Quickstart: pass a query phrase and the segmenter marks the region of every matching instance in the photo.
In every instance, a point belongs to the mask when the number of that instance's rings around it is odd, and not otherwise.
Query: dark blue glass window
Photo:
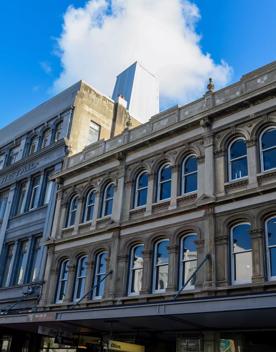
[[[106,264],[107,258],[107,254],[108,253],[104,252],[97,255],[96,264],[95,276],[94,281],[95,288],[94,293],[94,297],[104,297],[105,280],[104,278],[106,274],[107,265]]]
[[[181,262],[180,275],[181,273],[180,282],[180,288],[181,288],[191,276],[193,274],[197,267],[197,248],[196,243],[197,235],[195,234],[191,234],[186,236],[182,239],[181,248]],[[190,280],[186,287],[187,288],[193,288],[195,281],[195,277],[191,280]]]
[[[267,245],[268,255],[268,262],[269,266],[268,270],[270,278],[271,277],[276,277],[276,217],[274,217],[267,221],[266,228]]]
[[[187,158],[183,161],[182,168],[182,193],[184,194],[197,191],[197,170],[198,172],[197,160],[196,156],[192,155]]]
[[[171,196],[171,178],[172,170],[171,165],[167,164],[165,164],[160,168],[158,178],[158,199],[156,200],[160,200],[169,199]]]
[[[143,266],[143,254],[144,246],[142,245],[138,245],[133,248],[132,248],[130,261],[129,284],[129,294],[139,294],[142,288]]]
[[[87,194],[85,207],[84,210],[84,216],[83,220],[86,221],[90,221],[93,219],[94,213],[95,201],[96,197],[96,193],[93,189],[91,192],[90,190],[88,194]]]
[[[103,207],[102,216],[107,216],[112,214],[113,203],[114,191],[114,184],[110,184],[108,185],[107,185],[104,192],[103,203]]]
[[[247,154],[247,152],[246,143],[244,139],[238,139],[231,144],[229,152],[229,170],[230,180],[235,180],[240,178],[245,177],[248,175]]]
[[[146,172],[144,172],[139,174],[136,180],[135,200],[134,205],[136,207],[145,205],[147,202],[148,182],[148,173]]]
[[[267,170],[276,168],[276,130],[275,128],[267,130],[262,136],[261,139],[261,143],[262,163],[262,167],[264,171]]]
[[[162,291],[166,289],[168,284],[168,250],[169,240],[163,240],[159,242],[158,242],[155,247],[154,266],[154,273],[153,290],[156,291]]]
[[[78,197],[76,196],[74,196],[71,200],[69,205],[67,221],[67,226],[73,226],[75,223],[77,210],[78,204]]]

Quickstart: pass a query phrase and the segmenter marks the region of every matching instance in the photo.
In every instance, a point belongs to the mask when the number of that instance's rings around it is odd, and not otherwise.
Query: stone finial
[[[209,82],[207,86],[208,93],[209,91],[210,93],[214,92],[215,86],[213,82],[213,79],[211,78],[209,78]]]

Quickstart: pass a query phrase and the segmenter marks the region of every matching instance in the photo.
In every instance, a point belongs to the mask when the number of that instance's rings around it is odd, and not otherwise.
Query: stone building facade
[[[100,141],[67,158],[61,171],[54,176],[57,186],[56,206],[50,235],[46,243],[48,249],[42,294],[36,310],[15,311],[0,319],[2,326],[36,332],[39,336],[68,344],[85,345],[89,351],[100,351],[105,345],[112,352],[113,340],[144,346],[146,352],[165,351],[235,352],[274,351],[276,296],[276,61],[242,77],[239,82],[216,92],[211,84],[203,98],[184,106],[170,109],[152,117],[149,122],[104,141]]]

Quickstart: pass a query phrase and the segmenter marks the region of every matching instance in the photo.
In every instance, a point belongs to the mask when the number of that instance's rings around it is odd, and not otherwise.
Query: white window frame
[[[16,215],[20,215],[25,213],[25,209],[27,205],[26,206],[28,192],[29,184],[29,182],[27,181],[23,181],[19,184],[19,188],[17,198],[17,204]],[[19,201],[21,197],[22,191],[22,187],[23,183],[25,190],[24,195],[22,198],[21,207],[19,207]]]
[[[247,150],[246,139],[243,137],[240,137],[236,138],[229,144],[227,153],[228,157],[227,161],[228,163],[228,179],[231,183],[231,181],[236,181],[249,178],[248,177],[248,155]],[[243,159],[246,158],[247,168],[247,175],[242,177],[236,178],[232,178],[232,162],[235,161]],[[231,159],[231,148],[233,144],[239,140],[243,140],[245,142],[246,148],[246,154],[242,156],[235,158]]]
[[[230,262],[231,260],[231,284],[233,285],[248,284],[252,283],[252,279],[247,281],[239,281],[234,279],[235,266],[234,255],[235,255],[233,249],[234,245],[233,240],[233,230],[237,227],[241,225],[249,225],[251,228],[251,224],[247,222],[241,222],[231,227],[230,234],[230,244],[231,248],[230,249],[231,257]],[[252,264],[251,262],[252,268],[253,271],[253,249],[251,245],[251,250],[246,250],[238,253],[242,253],[251,252]]]
[[[16,255],[16,260],[15,264],[13,268],[13,284],[17,286],[22,285],[25,283],[26,276],[29,257],[30,251],[30,241],[26,239],[24,239],[19,241],[19,244]],[[19,255],[22,255],[22,260],[20,264],[18,262],[21,256]],[[24,253],[22,250],[24,245],[24,249],[25,247]]]
[[[79,198],[77,194],[71,198],[68,209],[67,219],[66,223],[66,227],[70,227],[74,226],[77,219],[76,220],[78,206],[79,204]],[[71,224],[71,218],[73,213],[75,213],[75,220],[73,224]],[[76,207],[77,208],[73,209],[72,210],[73,204],[75,200],[77,200]]]
[[[105,186],[103,195],[102,204],[102,209],[101,217],[105,217],[112,216],[114,203],[115,187],[115,186],[114,182],[110,182]],[[111,214],[105,214],[106,212],[106,205],[108,201],[109,201],[112,200],[112,209]],[[106,198],[107,191],[108,189],[112,184],[114,188],[113,192],[113,196],[109,198]]]
[[[265,170],[264,167],[264,152],[271,150],[276,149],[276,143],[274,147],[272,147],[265,149],[262,148],[262,140],[263,136],[267,131],[272,130],[276,130],[276,127],[274,126],[270,126],[265,129],[264,129],[260,135],[259,140],[260,159],[261,165],[261,172],[269,172],[275,170],[276,170],[276,167],[269,169]]]
[[[41,149],[43,149],[47,147],[51,144],[51,132],[52,134],[51,128],[46,128],[43,132],[41,140]],[[47,139],[47,143],[45,143],[45,138],[46,132],[48,132],[49,130],[49,135]]]
[[[62,133],[63,121],[60,121],[56,123],[54,133],[54,142],[57,142],[62,139]]]
[[[197,155],[195,154],[189,154],[183,159],[181,167],[181,172],[182,176],[181,181],[181,191],[182,195],[186,195],[196,193],[198,192],[198,164]],[[188,192],[185,192],[185,180],[187,176],[193,175],[196,174],[197,178],[197,185],[196,190]],[[197,170],[192,172],[185,173],[185,165],[187,161],[190,157],[195,157],[197,162]]]
[[[171,195],[167,198],[161,199],[161,185],[165,183],[170,182],[171,192],[172,190],[172,167],[171,163],[168,162],[163,164],[159,167],[158,173],[157,184],[157,202],[159,202],[166,201],[171,199]],[[161,174],[162,170],[169,166],[171,169],[171,178],[165,181],[161,181]]]
[[[98,289],[96,286],[98,282],[98,278],[99,276],[103,276],[107,274],[107,262],[106,265],[106,269],[104,273],[99,272],[100,257],[104,255],[105,253],[108,257],[108,252],[106,251],[102,251],[96,254],[96,263],[94,273],[93,287],[94,287],[92,295],[93,300],[94,299],[101,299],[104,297],[105,293],[104,292],[103,296],[99,295],[96,294]],[[104,290],[105,292],[106,284],[105,280],[103,280],[104,284]]]
[[[187,260],[183,259],[184,257],[183,253],[184,247],[184,242],[187,237],[192,236],[196,236],[197,239],[198,237],[197,233],[189,233],[181,237],[180,248],[180,259],[179,278],[179,288],[180,290],[183,286],[185,282],[183,282],[183,277],[184,267],[187,262],[191,262],[196,261],[198,264],[198,250],[197,253],[197,259]],[[185,290],[192,290],[196,287],[190,283],[185,287]]]
[[[34,136],[30,139],[30,144],[28,150],[28,156],[32,155],[38,151],[39,139],[40,138],[36,135]],[[33,151],[31,153],[31,148],[34,144],[35,146],[35,147]],[[36,141],[35,143],[33,142]]]
[[[40,191],[41,181],[41,175],[38,175],[34,176],[31,182],[30,189],[30,196],[28,204],[29,206],[29,210],[32,210],[37,208],[39,204]],[[38,183],[34,186],[34,184],[33,184],[36,179],[38,179]],[[34,204],[32,206],[32,204],[34,200]],[[37,200],[36,198],[37,196]]]
[[[137,296],[141,293],[133,292],[131,291],[132,283],[135,271],[143,269],[142,270],[143,274],[142,273],[142,277],[143,279],[144,269],[144,264],[143,262],[143,267],[138,269],[133,267],[133,262],[135,249],[138,247],[143,247],[144,249],[144,244],[140,244],[134,245],[131,249],[129,267],[128,284],[128,296]]]
[[[147,196],[148,194],[148,185],[145,187],[140,187],[139,189],[139,181],[141,177],[143,174],[147,174],[148,180],[149,182],[149,175],[148,171],[144,170],[143,169],[136,177],[135,186],[134,203],[134,208],[142,208],[146,206],[147,202],[147,199],[146,202],[144,205],[138,205],[139,193],[140,191],[147,190]]]
[[[89,190],[86,196],[86,199],[84,211],[83,222],[89,222],[93,221],[93,220],[95,216],[95,211],[96,197],[96,191],[93,187],[91,190]],[[93,214],[92,219],[87,220],[88,209],[89,207],[93,207]],[[92,193],[94,193],[95,195],[94,203],[89,203],[89,199]]]
[[[86,264],[85,272],[84,275],[80,275],[80,270],[82,261],[87,262],[88,262],[88,256],[86,255],[82,255],[84,256],[79,257],[77,261],[76,273],[74,283],[73,300],[74,302],[78,302],[83,296],[85,294],[86,286],[86,281],[88,268],[88,264]],[[79,297],[77,297],[77,293],[79,285],[83,285],[81,284],[85,285],[83,287],[83,292],[81,296]]]
[[[267,265],[268,277],[269,281],[271,281],[276,280],[276,276],[272,276],[271,273],[271,266],[270,253],[270,249],[272,248],[276,248],[276,245],[269,245],[268,236],[268,222],[273,219],[275,219],[275,224],[276,222],[276,215],[269,217],[265,222],[265,233],[266,247],[266,251]]]
[[[157,249],[159,244],[164,241],[168,241],[168,247],[170,242],[169,239],[162,239],[158,241],[157,241],[154,246],[154,252],[153,271],[152,293],[161,293],[166,292],[166,288],[164,289],[156,289],[157,268],[157,267],[166,266],[168,267],[168,276],[169,274],[169,251],[168,254],[168,260],[167,264],[157,264]]]
[[[67,265],[69,265],[69,259],[63,259],[59,264],[58,278],[57,285],[56,295],[55,299],[55,303],[61,303],[63,302],[66,295],[67,287],[68,283],[69,269],[68,267],[66,278],[64,278],[64,272],[66,268]],[[62,299],[58,299],[59,295],[60,297],[61,286],[62,282],[65,282],[64,290]]]
[[[12,243],[8,243],[7,246],[7,250],[5,258],[5,265],[4,274],[2,278],[1,287],[9,287],[11,282],[12,274],[13,270],[14,254],[15,256],[16,246],[14,242]],[[8,269],[5,281],[4,280],[5,277],[4,276],[6,272],[7,269]],[[8,268],[7,268],[7,262],[9,258],[9,263]],[[11,247],[11,255],[9,255],[9,250]]]

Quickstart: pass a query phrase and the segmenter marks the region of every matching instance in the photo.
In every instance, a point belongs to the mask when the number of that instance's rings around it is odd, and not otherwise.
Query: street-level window
[[[182,194],[185,194],[198,191],[197,190],[197,176],[198,170],[197,159],[195,155],[190,155],[183,160],[182,165],[182,184],[181,186]]]
[[[6,207],[8,200],[8,192],[9,191],[0,193],[0,224],[3,221],[5,213]]]
[[[38,207],[39,199],[40,179],[40,175],[34,176],[31,182],[29,203],[29,211]]]
[[[12,261],[14,254],[14,248],[15,248],[14,244],[9,244],[6,248],[5,264],[3,276],[2,281],[2,287],[8,287],[10,284],[12,272]]]
[[[128,294],[131,295],[139,295],[141,291],[142,287],[143,267],[143,255],[144,245],[140,244],[135,246],[131,249],[130,260],[129,271],[129,275]]]
[[[93,298],[101,298],[104,296],[105,284],[106,279],[105,279],[107,272],[107,252],[100,252],[96,257],[96,262],[94,280]]]
[[[69,203],[68,212],[67,217],[66,226],[69,227],[74,225],[76,220],[76,216],[78,205],[79,199],[77,195],[76,195],[72,197]]]
[[[60,121],[60,122],[56,124],[55,131],[54,141],[56,142],[60,140],[62,135],[62,121]]]
[[[30,283],[31,282],[35,282],[39,280],[39,272],[41,260],[41,254],[42,250],[41,245],[41,237],[36,237],[33,242],[33,246],[32,249],[30,266],[29,275],[28,274]]]
[[[148,173],[145,171],[141,171],[143,172],[139,173],[137,177],[136,177],[134,197],[134,207],[138,207],[143,206],[147,203],[148,183]]]
[[[18,162],[19,154],[20,147],[18,146],[19,147],[15,147],[11,149],[10,149],[7,160],[6,165],[7,163],[7,166],[14,164],[17,160]]]
[[[114,189],[115,187],[113,183],[111,183],[107,185],[104,190],[102,204],[102,217],[107,216],[112,214],[113,204],[114,193]]]
[[[272,127],[274,128],[269,128],[267,129],[261,134],[260,139],[261,165],[262,171],[264,171],[276,168],[276,128]]]
[[[38,144],[39,140],[38,136],[35,136],[31,138],[29,148],[28,155],[31,155],[35,153],[38,149]]]
[[[3,153],[1,154],[0,155],[0,170],[3,169],[5,162],[6,155]]]
[[[28,244],[29,244],[27,240],[25,240],[20,242],[18,252],[16,256],[15,270],[14,273],[14,284],[16,285],[20,285],[24,283],[25,281],[26,270],[27,266],[28,258]]]
[[[43,132],[41,144],[41,149],[42,149],[50,145],[51,139],[51,129],[49,128],[47,129]]]
[[[49,204],[52,192],[52,191],[54,184],[54,180],[51,180],[52,175],[53,177],[54,171],[52,170],[50,170],[45,173],[44,185],[43,189],[42,202],[43,205]]]
[[[246,142],[243,138],[239,138],[239,139],[234,140],[230,145],[228,149],[228,153],[229,167],[228,171],[229,175],[229,179],[230,181],[246,177],[248,176],[247,148],[246,143]]]
[[[24,181],[20,183],[18,187],[18,193],[16,205],[16,214],[22,214],[25,212],[25,208],[27,195],[27,181]]]
[[[172,172],[172,168],[170,164],[166,163],[161,166],[158,172],[157,189],[157,201],[168,199],[171,197],[171,182]]]
[[[85,202],[85,205],[83,215],[83,221],[85,222],[92,221],[94,216],[95,205],[96,195],[96,191],[93,189],[91,189],[87,194]]]
[[[88,139],[87,144],[91,144],[97,142],[99,140],[100,130],[100,126],[94,122],[92,121],[90,121],[89,129],[88,134]]]
[[[87,256],[83,256],[78,259],[77,264],[77,268],[76,272],[74,290],[73,299],[75,302],[79,300],[84,296],[85,292],[85,288],[87,272],[88,263]]]
[[[56,296],[55,303],[62,303],[65,297],[66,293],[68,279],[69,265],[69,260],[67,259],[65,260],[63,260],[60,264],[58,278]]]
[[[168,283],[168,261],[169,257],[168,254],[168,250],[169,240],[165,239],[160,241],[155,244],[154,253],[154,258],[153,279],[153,292],[163,292],[166,290]]]
[[[186,235],[181,239],[180,262],[180,271],[179,269],[180,275],[179,288],[183,287],[184,285],[191,276],[195,271],[197,267],[197,247],[196,245],[197,235],[194,233]],[[193,279],[189,281],[189,282],[185,288],[190,289],[194,288],[195,282],[196,277],[193,277]]]
[[[266,222],[265,226],[266,238],[267,254],[268,276],[269,279],[274,280],[276,279],[276,216],[272,216],[274,217],[268,219]]]
[[[252,246],[250,234],[250,224],[246,223],[241,223],[231,228],[231,259],[232,283],[235,284],[250,283],[252,280]]]

